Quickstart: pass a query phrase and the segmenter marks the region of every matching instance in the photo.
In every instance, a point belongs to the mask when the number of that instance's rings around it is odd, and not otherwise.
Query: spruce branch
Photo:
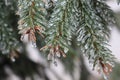
[[[28,40],[33,43],[34,46],[36,46],[36,41],[35,32],[36,32],[42,36],[43,37],[45,37],[41,34],[43,33],[44,33],[44,32],[46,25],[47,20],[45,19],[46,13],[47,15],[45,8],[44,9],[45,2],[44,2],[41,0],[19,0],[18,3],[18,10],[17,14],[20,16],[20,20],[18,22],[19,25],[18,28],[20,30],[19,33],[22,34],[21,39],[24,39],[24,36],[27,35],[28,35]]]
[[[8,28],[8,24],[2,23],[1,25],[0,23],[1,28],[0,31],[0,36],[1,34],[0,39],[0,51],[4,54],[6,54],[11,53],[9,52],[13,49],[15,49],[15,48],[18,44],[19,40],[18,42],[13,33],[13,29],[12,28]],[[4,26],[2,25],[4,24]]]
[[[9,16],[14,16],[14,10],[15,8],[13,6],[14,1],[10,3],[9,2],[9,6],[6,2],[5,4],[5,1],[1,1],[0,4],[0,52],[3,54],[7,54],[11,53],[12,50],[16,49],[16,47],[17,47],[19,42],[16,37],[15,34],[16,33],[13,29],[13,26],[16,26],[14,25],[13,24],[14,19],[13,21],[12,18]]]
[[[97,2],[94,2],[94,0],[88,1],[86,0],[79,1],[81,0],[79,0],[78,3],[79,3],[79,7],[77,11],[75,12],[78,13],[78,11],[80,16],[79,18],[80,20],[78,28],[80,28],[77,31],[78,35],[77,39],[80,44],[81,50],[88,58],[91,64],[92,62],[93,66],[93,70],[95,66],[100,64],[100,65],[110,64],[108,65],[112,66],[114,57],[111,53],[111,51],[106,47],[110,46],[108,44],[110,31],[108,26],[111,21],[111,23],[114,21],[110,20],[111,18],[110,14],[111,15],[112,15],[110,11],[112,11],[107,7],[106,7],[105,3],[101,2],[97,1],[99,0],[95,0]],[[105,74],[107,74],[110,72],[108,71],[104,72],[104,67],[102,66],[102,69]],[[109,68],[110,67],[106,66],[109,71],[108,67]],[[75,17],[77,15],[76,13]],[[80,8],[80,12],[79,10]],[[92,4],[94,5],[91,5]],[[100,6],[97,6],[98,5]],[[101,63],[102,61],[102,64]]]
[[[18,28],[20,29],[20,33],[23,35],[23,39],[26,34],[28,35],[28,40],[31,42],[36,43],[35,31],[36,32],[38,32],[43,37],[42,33],[45,33],[46,35],[45,39],[46,45],[45,47],[41,48],[41,50],[44,50],[49,52],[48,56],[48,60],[52,60],[56,63],[55,58],[61,56],[66,57],[66,52],[70,51],[71,39],[73,35],[73,34],[77,35],[78,44],[80,44],[80,46],[82,53],[86,55],[91,63],[93,64],[93,70],[97,65],[105,75],[109,74],[111,71],[111,65],[112,67],[114,57],[108,47],[109,46],[108,41],[109,43],[110,31],[110,27],[107,26],[115,22],[112,10],[107,6],[103,0],[57,0],[55,4],[53,1],[54,0],[50,0],[50,6],[49,3],[45,1],[47,0],[41,1],[43,0],[19,0],[18,3],[18,7],[19,9],[17,13],[18,14],[20,15],[20,19],[18,23],[19,24]],[[48,7],[49,8],[44,8],[44,3],[46,3]],[[48,11],[48,13],[45,12]],[[48,24],[47,22],[48,19]]]
[[[51,13],[51,17],[48,24],[48,28],[46,34],[47,36],[45,40],[46,42],[46,46],[41,49],[49,50],[49,52],[48,59],[52,60],[56,58],[56,57],[60,57],[62,55],[63,57],[67,57],[65,55],[65,53],[67,53],[69,49],[68,50],[68,45],[72,44],[70,43],[71,37],[71,25],[68,23],[70,23],[70,19],[69,19],[71,15],[70,14],[71,9],[70,5],[70,1],[72,0],[58,0],[56,4],[52,14]]]

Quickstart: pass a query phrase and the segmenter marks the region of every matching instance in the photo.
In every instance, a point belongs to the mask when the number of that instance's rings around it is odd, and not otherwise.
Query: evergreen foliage
[[[46,24],[46,18],[45,20],[46,10],[44,8],[44,2],[40,0],[19,0],[18,3],[18,10],[17,15],[21,16],[20,17],[20,20],[18,22],[19,26],[18,27],[19,31],[20,29],[19,33],[22,34],[21,39],[21,40],[25,38],[23,37],[28,34],[28,38],[30,42],[32,42],[33,45],[36,46],[36,41],[35,32],[39,33],[42,37],[43,36],[42,34],[44,31]]]
[[[50,59],[54,58],[53,59],[57,57],[61,57],[59,56],[63,55],[61,56],[66,57],[65,53],[67,53],[69,49],[68,48],[71,43],[70,41],[72,36],[72,28],[70,18],[71,20],[71,14],[70,14],[72,11],[71,7],[70,9],[71,5],[71,1],[69,0],[61,0],[63,1],[58,0],[55,5],[55,8],[52,10],[54,11],[51,15],[51,17],[49,21],[48,22],[48,26],[47,26],[48,28],[46,32],[46,40],[45,38],[46,46],[42,48],[45,49],[49,50],[49,53],[48,58]]]
[[[80,15],[75,17],[78,18],[78,16],[80,20],[79,21],[77,33],[78,35],[77,39],[79,43],[80,42],[81,51],[87,56],[91,64],[92,63],[93,65],[93,69],[97,63],[98,65],[100,60],[101,60],[101,58],[104,63],[108,62],[110,63],[112,62],[111,57],[113,60],[113,55],[112,55],[110,50],[106,47],[109,45],[108,43],[110,34],[108,25],[111,23],[114,23],[113,20],[114,19],[112,15],[113,14],[111,10],[109,8],[104,2],[97,0],[92,0],[90,1],[78,1],[77,3],[79,8],[75,8],[79,10],[76,10],[76,13]]]
[[[13,28],[15,26],[15,22],[16,24],[17,22],[18,21],[14,22],[15,19],[11,19],[12,17],[16,17],[17,18],[14,14],[15,14],[15,10],[14,12],[15,8],[16,5],[14,3],[16,2],[13,0],[12,2],[8,2],[2,1],[0,3],[0,50],[3,54],[7,54],[11,52],[11,50],[15,48],[18,44],[19,42],[16,37],[15,35],[17,31],[14,31]],[[15,29],[17,29],[16,27]]]
[[[56,58],[61,56],[66,57],[66,54],[74,54],[74,56],[76,56],[80,54],[87,56],[89,61],[93,66],[93,70],[95,68],[100,69],[103,74],[106,75],[110,73],[111,71],[114,60],[114,56],[111,54],[111,50],[109,50],[108,46],[110,45],[108,44],[110,35],[110,27],[107,27],[111,24],[115,24],[113,13],[111,9],[106,4],[104,0],[18,0],[18,7],[17,5],[18,10],[16,14],[19,15],[18,28],[21,35],[21,40],[24,41],[24,39],[27,35],[28,42],[32,44],[35,48],[36,46],[36,42],[39,37],[35,36],[37,32],[44,40],[40,39],[41,41],[39,42],[45,42],[44,46],[40,50],[46,51],[47,54],[48,52],[48,60],[51,60],[56,63]],[[12,4],[8,5],[4,4],[0,3],[0,32],[0,51],[3,53],[8,53],[15,48],[19,41],[15,38],[15,34],[12,27],[12,21],[13,20],[9,19],[9,15],[14,13],[13,11],[15,10],[13,7],[10,7]],[[80,48],[79,53],[76,52],[76,48],[75,50],[72,46],[73,37],[76,41],[75,44],[77,44],[77,47]],[[8,11],[11,13],[7,14],[7,8],[9,7],[9,8],[13,8],[13,10],[11,9]],[[6,19],[11,21],[10,23],[6,23]],[[120,0],[118,0],[118,5],[120,2]],[[3,8],[3,5],[7,6]],[[6,15],[3,14],[6,13]]]

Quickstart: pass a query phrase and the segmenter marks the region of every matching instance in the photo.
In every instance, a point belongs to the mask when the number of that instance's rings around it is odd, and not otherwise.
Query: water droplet
[[[80,46],[80,43],[77,43],[77,46]]]
[[[107,80],[108,80],[108,77],[105,75],[103,75],[104,79]]]
[[[59,52],[57,50],[56,55],[58,57],[60,57],[61,56]]]
[[[85,48],[86,49],[88,49],[88,45],[86,43]]]
[[[71,45],[71,43],[72,42],[68,41],[68,45]]]
[[[82,40],[79,38],[77,38],[78,43],[80,41]]]
[[[54,65],[57,66],[57,61],[54,61]]]
[[[15,58],[13,57],[11,57],[11,61],[14,62],[15,62]]]
[[[9,25],[5,23],[4,25],[5,27]]]
[[[67,53],[69,49],[65,47],[64,50],[65,53]]]
[[[37,47],[36,42],[32,42],[32,47]]]
[[[6,49],[1,51],[3,52],[1,53],[6,54],[10,52],[10,50],[8,49]]]

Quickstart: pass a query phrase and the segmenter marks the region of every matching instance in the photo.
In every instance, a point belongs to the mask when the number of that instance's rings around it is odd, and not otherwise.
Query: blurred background
[[[23,44],[20,40],[20,36],[18,33],[17,25],[18,17],[16,14],[17,10],[17,0],[0,0],[0,41],[0,66],[0,80],[104,80],[101,75],[97,71],[93,71],[92,68],[92,67],[89,63],[86,57],[80,55],[79,54],[77,58],[74,54],[67,54],[67,58],[62,58],[57,60],[57,64],[56,62],[55,64],[50,61],[47,61],[46,56],[46,54],[40,53],[39,49],[44,43],[40,42],[43,44],[38,43],[43,39],[39,37],[37,42],[38,49],[29,46],[31,45],[26,43]],[[115,55],[116,59],[114,69],[113,67],[113,71],[109,76],[109,80],[120,80],[120,36],[120,4],[119,6],[116,2],[116,0],[106,0],[106,2],[114,12],[114,14],[116,21],[116,25],[110,25],[111,29],[110,47],[108,47],[112,50],[112,54]],[[8,50],[12,48],[12,47],[17,49],[16,50],[12,50],[10,51]],[[1,36],[3,36],[5,37],[1,39]],[[9,54],[6,53],[11,53]]]

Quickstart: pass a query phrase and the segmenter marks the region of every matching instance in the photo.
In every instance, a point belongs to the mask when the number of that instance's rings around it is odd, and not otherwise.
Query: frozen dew
[[[11,4],[9,0],[5,0],[5,5],[7,6]]]
[[[51,31],[47,33],[52,34],[54,33],[54,30],[51,30]],[[53,38],[55,36],[49,36]],[[50,37],[50,39],[51,39],[51,38]]]
[[[43,7],[45,5],[42,3],[38,4]]]
[[[99,20],[98,16],[97,18],[96,16],[96,20]]]
[[[72,37],[70,34],[69,36],[70,40]]]
[[[66,53],[70,50],[69,49],[65,47],[64,50],[65,54]]]
[[[54,25],[50,23],[49,26],[53,26]]]
[[[57,66],[58,65],[57,62],[58,61],[54,61],[54,65]]]
[[[6,48],[6,43],[4,42],[0,42],[0,50],[2,50]]]
[[[9,24],[4,24],[5,27],[9,26],[7,25]]]
[[[88,22],[92,25],[94,23],[91,21]]]
[[[23,28],[20,24],[18,27],[19,30],[23,29]]]
[[[2,53],[5,54],[9,53],[9,52],[8,48],[7,50],[2,50]]]
[[[6,35],[4,34],[2,34],[2,37],[6,37]]]
[[[20,40],[23,41],[24,39],[24,35],[21,35]]]
[[[29,24],[24,24],[25,27],[29,26],[27,25]]]
[[[13,45],[12,41],[11,41],[7,44],[12,45]]]
[[[58,14],[60,11],[60,9],[57,9],[54,13],[54,14]]]
[[[68,45],[71,45],[71,43],[72,42],[68,41]]]
[[[77,43],[77,46],[80,46],[80,43]]]
[[[62,2],[61,3],[62,6],[66,4],[66,1],[64,1]]]
[[[108,80],[108,78],[104,73],[103,75],[104,79],[107,80]]]
[[[77,38],[78,43],[80,41],[82,40],[79,38]]]
[[[24,7],[21,5],[18,7],[19,9],[20,10]]]
[[[40,4],[36,4],[37,8],[39,5]]]
[[[56,67],[58,65],[57,62],[57,57],[55,55],[53,59],[53,63]]]
[[[92,64],[94,63],[94,59],[92,59],[92,56],[91,58],[90,56],[89,63]]]
[[[11,57],[11,61],[14,62],[16,61],[14,57]]]
[[[99,23],[98,26],[99,27],[101,27],[103,25]]]
[[[36,42],[32,42],[32,47],[37,47]]]
[[[57,57],[60,57],[61,56],[59,51],[57,51],[56,54]]]

